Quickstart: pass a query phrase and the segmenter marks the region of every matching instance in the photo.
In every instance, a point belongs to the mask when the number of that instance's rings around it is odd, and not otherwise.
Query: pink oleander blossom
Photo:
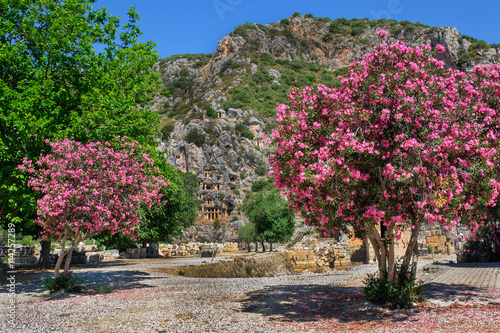
[[[378,230],[380,224],[386,226],[391,237],[398,237],[408,230],[419,231],[421,224],[439,224],[449,229],[458,223],[470,225],[472,229],[488,215],[476,208],[480,202],[493,207],[500,203],[500,173],[496,167],[500,161],[499,145],[500,141],[500,65],[491,65],[474,68],[472,75],[445,68],[444,63],[433,58],[429,44],[414,49],[399,42],[392,44],[383,42],[362,60],[351,65],[347,74],[340,78],[341,86],[332,88],[320,84],[317,88],[293,89],[288,107],[282,107],[278,125],[274,130],[271,145],[277,148],[270,156],[275,182],[287,191],[290,204],[305,217],[308,223],[329,234],[334,230],[344,230],[351,227]],[[435,50],[439,53],[445,52],[444,46],[438,45]]]
[[[139,144],[126,138],[119,138],[119,149],[112,149],[108,143],[92,142],[84,144],[67,139],[56,141],[50,144],[52,148],[51,154],[45,155],[34,164],[26,158],[18,168],[31,174],[27,185],[43,194],[38,201],[37,218],[34,222],[42,227],[42,239],[58,240],[65,236],[68,241],[83,237],[87,238],[107,230],[113,234],[119,231],[137,237],[139,218],[137,212],[141,206],[148,207],[158,203],[161,195],[159,190],[169,183],[158,172],[149,156],[136,150],[141,148]]]
[[[382,37],[383,36],[387,35],[388,33],[388,32],[382,29],[378,31],[377,34]]]

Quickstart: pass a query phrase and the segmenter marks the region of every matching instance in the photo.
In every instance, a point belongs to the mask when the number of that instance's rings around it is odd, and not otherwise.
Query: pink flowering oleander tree
[[[498,65],[475,69],[474,79],[459,71],[445,69],[444,63],[432,57],[432,48],[428,45],[412,48],[400,42],[390,45],[384,41],[361,61],[351,64],[348,74],[340,78],[342,86],[331,89],[321,84],[316,88],[295,89],[290,95],[290,104],[277,107],[277,127],[273,130],[271,142],[275,149],[271,156],[272,174],[278,187],[286,190],[290,203],[305,219],[306,223],[317,226],[324,236],[353,228],[366,234],[375,252],[381,277],[386,277],[392,283],[396,283],[394,242],[400,239],[403,232],[410,230],[410,236],[402,262],[406,268],[416,261],[417,237],[422,225],[438,223],[449,230],[458,223],[468,224],[475,230],[487,216],[483,208],[497,205],[500,191],[499,152],[500,122]],[[438,53],[444,52],[444,46],[438,45],[436,49]]]
[[[50,239],[58,242],[61,247],[61,253],[55,267],[55,275],[57,279],[62,261],[65,256],[64,275],[68,272],[73,246],[108,229],[112,233],[122,233],[134,236],[138,235],[139,211],[141,207],[149,208],[154,204],[159,203],[159,191],[162,187],[167,186],[168,180],[164,180],[148,155],[141,152],[142,147],[136,142],[123,138],[117,138],[117,143],[112,146],[109,142],[89,142],[84,144],[67,139],[51,142],[52,153],[44,156],[34,164],[26,158],[18,168],[31,174],[28,185],[43,195],[38,201],[38,207],[36,223],[42,226],[42,239]],[[67,240],[71,246],[66,247]]]

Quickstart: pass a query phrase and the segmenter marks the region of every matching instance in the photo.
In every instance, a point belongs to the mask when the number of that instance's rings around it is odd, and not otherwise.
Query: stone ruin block
[[[201,257],[216,257],[217,252],[217,248],[205,248],[201,250]]]

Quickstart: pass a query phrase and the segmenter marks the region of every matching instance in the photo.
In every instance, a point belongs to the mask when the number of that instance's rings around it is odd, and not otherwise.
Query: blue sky
[[[469,1],[457,0],[312,0],[305,1],[293,0],[121,0],[98,0],[93,7],[107,6],[110,14],[126,19],[126,12],[130,6],[135,6],[137,12],[141,14],[140,26],[144,34],[142,40],[152,40],[156,42],[159,55],[163,58],[174,54],[195,53],[211,53],[215,51],[218,40],[245,22],[266,24],[276,22],[297,12],[303,14],[312,13],[315,17],[346,18],[391,18],[399,21],[404,20],[423,23],[432,26],[454,26],[462,33],[490,43],[500,43],[500,1],[496,0]]]

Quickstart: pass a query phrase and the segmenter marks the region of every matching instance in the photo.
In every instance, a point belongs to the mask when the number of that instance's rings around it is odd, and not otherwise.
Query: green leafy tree
[[[205,135],[202,131],[197,128],[192,128],[186,135],[184,139],[188,142],[191,142],[195,144],[196,146],[201,147],[205,142]]]
[[[294,215],[293,210],[288,207],[288,203],[281,197],[279,190],[275,189],[264,193],[260,192],[253,195],[242,207],[245,214],[255,226],[255,232],[271,245],[270,249],[272,252],[272,244],[287,242],[293,235],[295,228]]]
[[[156,146],[155,139],[160,116],[146,108],[159,88],[159,75],[153,71],[153,65],[158,59],[153,42],[141,43],[137,41],[142,31],[135,25],[139,17],[132,6],[128,13],[128,22],[121,26],[119,19],[107,13],[106,8],[96,9],[90,5],[96,0],[20,0],[16,1],[0,0],[0,165],[0,225],[15,223],[17,233],[37,235],[39,231],[33,223],[36,209],[36,198],[32,190],[26,186],[27,176],[15,170],[24,158],[35,161],[49,152],[50,147],[45,141],[66,138],[81,142],[96,141],[105,141],[118,135],[132,137],[148,150]]]
[[[238,231],[238,236],[240,240],[248,244],[248,252],[250,252],[250,243],[255,243],[255,250],[257,253],[258,247],[258,242],[262,242],[263,240],[261,236],[256,232],[256,228],[254,223],[248,223],[240,228]]]

